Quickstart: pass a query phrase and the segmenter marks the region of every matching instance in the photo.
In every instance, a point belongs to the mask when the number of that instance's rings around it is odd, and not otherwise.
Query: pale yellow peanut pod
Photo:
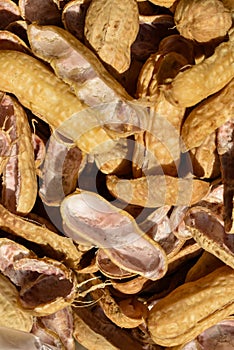
[[[161,86],[166,96],[173,104],[183,107],[189,107],[194,105],[211,95],[219,91],[227,85],[234,77],[234,32],[229,36],[229,41],[221,43],[215,50],[214,54],[196,65],[194,65],[182,72],[178,73],[176,77],[169,84]]]
[[[224,266],[203,277],[196,281],[183,284],[158,302],[150,311],[148,321],[148,327],[153,340],[159,345],[168,346],[176,346],[191,341],[206,329],[214,325],[234,312],[233,292],[234,284],[234,271],[230,267]]]
[[[60,260],[64,261],[67,265],[76,268],[82,256],[82,255],[73,243],[71,239],[63,237],[48,229],[44,226],[37,225],[34,223],[20,217],[20,216],[10,213],[7,209],[0,205],[0,227],[4,228],[4,230],[9,231],[13,234],[40,245],[42,249],[56,252],[56,253]]]
[[[183,147],[183,152],[195,147],[199,147],[206,138],[209,135],[222,125],[227,121],[233,117],[234,111],[233,91],[234,87],[234,79],[232,79],[223,89],[207,99],[200,104],[191,111],[187,118],[182,126],[181,135],[183,142],[182,149]],[[234,74],[234,53],[233,56],[233,63],[232,65]],[[231,67],[227,68],[228,71],[232,69]],[[234,45],[233,47],[233,54],[234,52]]]
[[[130,51],[130,47],[136,38],[139,28],[139,17],[137,4],[135,0],[93,0],[88,8],[85,21],[85,36],[90,45],[91,45],[103,61],[110,65],[120,73],[122,73],[129,68],[131,60]]]
[[[166,205],[190,205],[195,203],[202,199],[209,191],[209,184],[200,180],[185,178],[177,178],[166,175],[151,175],[131,180],[124,179],[120,179],[113,175],[107,175],[107,186],[112,195],[128,203],[149,207],[156,207]]]
[[[48,122],[52,128],[57,128],[62,125],[61,131],[67,136],[71,138],[78,143],[79,148],[84,152],[88,153],[101,143],[109,140],[112,146],[112,140],[100,126],[95,114],[90,111],[84,111],[86,106],[81,103],[76,96],[71,93],[68,86],[59,79],[42,63],[34,58],[23,53],[14,51],[2,50],[0,53],[0,73],[1,77],[0,86],[0,90],[14,94],[23,105],[31,110],[35,114]],[[69,119],[79,112],[79,116]]]
[[[180,0],[177,4],[174,17],[176,26],[181,35],[191,40],[195,40],[199,42],[207,42],[211,40],[225,35],[232,25],[231,15],[227,8],[225,8],[222,2],[218,0]]]
[[[10,280],[1,274],[0,275],[0,327],[7,327],[28,332],[30,332],[33,324],[33,316],[26,312],[19,306],[18,301],[18,292],[16,288],[10,281]]]

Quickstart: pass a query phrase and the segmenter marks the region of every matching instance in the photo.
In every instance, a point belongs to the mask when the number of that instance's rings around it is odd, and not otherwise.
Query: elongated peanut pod
[[[166,96],[170,102],[182,107],[187,107],[195,105],[204,99],[222,89],[234,76],[234,36],[233,32],[230,36],[229,41],[221,43],[216,49],[214,54],[198,64],[191,67],[183,72],[178,73],[176,77],[167,85],[162,87]]]
[[[85,152],[89,152],[98,145],[110,139],[96,118],[96,114],[89,111],[84,110],[87,106],[81,103],[78,98],[69,91],[69,87],[54,75],[44,64],[32,57],[20,52],[14,51],[2,50],[0,53],[0,90],[14,94],[23,105],[31,110],[36,115],[47,121],[52,128],[58,128],[63,124],[62,131],[69,137],[75,141],[79,140],[78,143],[80,149]],[[82,111],[76,118],[69,118]]]
[[[158,344],[165,346],[175,346],[192,340],[206,329],[214,325],[234,312],[233,292],[234,288],[234,271],[230,267],[224,266],[205,276],[196,281],[183,284],[161,300],[151,309],[148,320],[148,327],[154,341]]]
[[[56,252],[58,258],[66,262],[67,265],[76,268],[82,256],[82,254],[76,247],[70,239],[63,237],[52,231],[48,229],[44,226],[39,226],[34,223],[24,219],[17,215],[13,214],[1,205],[0,206],[0,227],[14,235],[18,237],[21,237],[31,242],[33,242],[41,246],[42,251],[45,249],[47,256],[51,256],[49,254]]]
[[[131,180],[125,179],[120,179],[113,175],[107,175],[107,186],[110,192],[116,197],[128,203],[149,207],[156,207],[166,205],[190,205],[195,203],[202,199],[207,193],[209,189],[209,184],[206,182],[198,180],[181,178],[176,178],[166,175],[152,175]]]

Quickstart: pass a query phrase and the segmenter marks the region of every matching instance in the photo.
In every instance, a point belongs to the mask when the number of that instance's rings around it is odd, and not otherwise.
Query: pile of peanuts
[[[234,206],[234,0],[0,0],[0,287],[0,349],[9,346],[4,334],[18,339],[17,348],[28,345],[30,349],[73,350],[80,345],[89,350],[214,350],[234,350]]]

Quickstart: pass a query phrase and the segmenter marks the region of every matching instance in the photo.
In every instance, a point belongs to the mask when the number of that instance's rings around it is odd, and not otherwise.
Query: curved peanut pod
[[[47,256],[53,255],[58,259],[65,262],[69,266],[76,268],[82,256],[82,253],[78,251],[78,250],[71,240],[67,238],[61,236],[43,226],[36,225],[36,224],[24,219],[17,215],[10,213],[7,209],[0,205],[0,227],[9,232],[17,236],[24,238],[29,241],[33,242],[40,245],[42,250],[48,254]]]
[[[221,260],[226,264],[234,268],[234,235],[227,235],[223,226],[211,213],[201,207],[194,207],[188,211],[185,220],[188,229],[191,233],[193,237],[199,244],[202,248],[214,255]]]
[[[103,61],[110,65],[120,73],[122,73],[129,68],[131,59],[130,48],[132,44],[135,40],[139,29],[138,9],[137,4],[134,0],[128,0],[127,2],[123,0],[92,0],[87,12],[85,20],[85,36],[87,40]],[[127,17],[123,18],[122,15],[123,12],[128,13]]]
[[[69,90],[68,86],[59,79],[42,63],[34,58],[23,53],[14,51],[2,50],[0,53],[0,73],[1,77],[0,86],[0,90],[13,93],[25,107],[29,108],[36,115],[47,121],[53,129],[60,126],[60,130],[66,136],[71,139],[78,142],[78,146],[83,151],[88,153],[94,148],[105,141],[109,141],[112,146],[112,141],[103,129],[94,112],[84,110],[85,106]]]
[[[209,96],[217,92],[223,88],[231,81],[234,76],[234,37],[233,33],[230,37],[228,42],[221,43],[216,49],[213,55],[204,60],[200,63],[189,68],[183,72],[178,73],[171,83],[163,86],[163,88],[166,98],[176,105],[183,107],[193,106]],[[213,84],[215,80],[217,84]]]
[[[0,3],[0,28],[1,30],[7,27],[10,23],[19,19],[20,18],[20,14],[18,6],[12,1],[10,0],[1,0]]]
[[[202,199],[209,191],[209,183],[200,180],[185,178],[176,178],[166,175],[152,175],[131,180],[124,179],[120,179],[113,175],[107,175],[107,186],[112,195],[128,203],[134,204],[147,207],[157,207],[167,205],[190,205],[195,203]]]
[[[83,237],[94,245],[102,248],[113,263],[127,271],[140,274],[141,275],[154,280],[160,278],[166,273],[167,267],[166,256],[164,251],[160,246],[141,231],[132,217],[127,212],[118,209],[112,205],[102,197],[94,193],[86,191],[78,191],[71,195],[66,197],[61,204],[61,213],[64,225],[64,233],[76,240],[76,236]],[[66,227],[69,227],[69,233],[66,232]]]
[[[178,287],[171,293],[159,301],[150,311],[148,321],[148,327],[153,340],[157,343],[164,346],[175,346],[192,340],[209,327],[214,325],[234,312],[233,294],[234,282],[234,272],[230,267],[224,266],[194,282],[186,283]]]
[[[200,146],[207,136],[214,132],[218,128],[224,124],[227,121],[233,117],[234,109],[233,93],[234,85],[234,79],[232,79],[223,89],[207,99],[193,109],[191,113],[190,113],[182,126],[181,135],[182,141],[183,139],[182,149],[184,152],[192,148]]]
[[[18,301],[18,292],[16,288],[9,280],[9,279],[0,274],[0,327],[7,327],[16,329],[21,330],[29,333],[32,327],[33,321],[32,315],[26,312],[19,306]]]
[[[233,203],[234,201],[234,164],[233,160],[234,158],[234,118],[232,118],[218,129],[217,134],[217,149],[220,159],[221,165],[222,181],[224,185],[223,201],[224,203],[224,215],[223,213],[224,221],[224,227],[227,232],[233,233],[233,228],[232,230],[234,216],[233,215],[234,207]]]
[[[32,136],[26,113],[18,102],[13,97],[5,95],[0,102],[1,106],[0,117],[0,124],[7,132],[11,143],[9,152],[3,172],[3,182],[2,201],[5,206],[14,212],[18,212],[22,214],[26,214],[30,212],[35,203],[37,195],[37,182],[34,158],[34,151],[32,141]]]

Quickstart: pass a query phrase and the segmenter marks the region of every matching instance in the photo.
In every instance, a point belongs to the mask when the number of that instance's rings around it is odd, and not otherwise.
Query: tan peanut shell
[[[213,39],[224,36],[230,28],[232,24],[231,14],[221,1],[217,0],[180,0],[177,4],[174,17],[176,26],[181,35],[191,40],[195,40],[199,42],[207,42]]]
[[[188,229],[191,233],[193,237],[200,246],[207,251],[214,255],[225,263],[225,264],[234,268],[234,257],[232,235],[227,235],[224,228],[220,222],[210,213],[201,207],[202,208],[196,207],[190,209],[190,216],[185,220]]]
[[[0,327],[7,327],[28,332],[30,332],[33,324],[33,320],[32,316],[28,313],[23,311],[23,309],[19,306],[18,301],[18,292],[15,286],[10,282],[8,278],[0,274]]]
[[[55,251],[68,266],[75,267],[78,265],[82,255],[73,243],[72,240],[61,236],[43,226],[38,225],[9,212],[9,211],[0,204],[0,227],[1,227],[17,236],[22,237],[32,242],[39,244],[42,248]]]
[[[233,117],[234,109],[233,93],[234,85],[234,79],[232,79],[223,89],[199,104],[198,106],[193,109],[187,118],[182,126],[181,135],[183,142],[183,146],[182,144],[183,151],[189,150],[189,149],[200,146],[205,139],[209,135],[222,125],[227,121]],[[234,54],[232,59],[234,60]],[[233,62],[233,68],[234,66],[234,61]]]
[[[128,69],[131,61],[130,52],[130,47],[136,38],[139,29],[138,8],[135,0],[92,0],[92,1],[87,11],[85,22],[85,36],[90,45],[91,45],[102,60],[113,67],[120,73],[122,73]]]
[[[105,336],[94,331],[79,315],[74,312],[73,316],[74,320],[74,330],[73,334],[75,339],[81,344],[85,347],[90,350],[117,350],[118,348],[111,344]]]
[[[196,281],[183,284],[158,302],[150,311],[148,321],[148,327],[153,340],[158,344],[165,346],[173,346],[182,344],[192,340],[206,329],[220,321],[234,312],[233,292],[234,284],[234,272],[230,267],[224,266],[207,275]]]
[[[166,205],[190,205],[195,203],[202,199],[209,191],[209,184],[203,181],[194,179],[177,178],[166,175],[151,175],[131,180],[117,178],[115,175],[107,175],[107,186],[112,195],[128,203],[149,207],[156,207]]]
[[[69,91],[69,87],[55,76],[44,64],[34,58],[23,53],[14,51],[2,50],[0,53],[0,73],[1,77],[0,86],[0,90],[14,94],[25,107],[29,108],[32,112],[48,122],[52,128],[56,128],[62,125],[62,130],[65,135],[72,138],[75,142],[79,139],[78,143],[81,150],[88,153],[100,143],[111,140],[100,126],[100,124],[96,118],[94,113],[84,111],[85,106],[78,99],[78,98]],[[73,115],[82,111],[85,114],[80,114],[74,119],[68,121]],[[80,130],[84,130],[83,134]]]
[[[13,113],[11,117],[13,117],[12,125],[11,126],[14,131],[15,135],[12,136],[12,151],[9,156],[3,175],[3,180],[5,184],[3,188],[3,201],[4,205],[22,214],[26,214],[30,212],[35,203],[37,195],[37,184],[36,171],[34,159],[34,151],[32,141],[32,136],[26,113],[25,112],[22,107],[15,98],[5,95],[2,101],[2,103],[8,104],[9,108],[13,108]],[[12,206],[12,196],[7,193],[11,190],[15,191],[14,197],[15,195],[16,204],[14,208]],[[16,164],[16,173],[12,174],[12,170],[13,163]],[[12,177],[15,177],[15,185],[12,189]],[[10,113],[8,111],[8,117],[10,117]],[[10,129],[8,133],[11,133]]]
[[[214,54],[195,65],[194,65],[182,72],[178,73],[176,77],[167,85],[162,86],[165,96],[173,103],[182,107],[189,107],[194,105],[225,87],[234,77],[234,32],[229,36],[229,40],[220,44],[215,50]]]

